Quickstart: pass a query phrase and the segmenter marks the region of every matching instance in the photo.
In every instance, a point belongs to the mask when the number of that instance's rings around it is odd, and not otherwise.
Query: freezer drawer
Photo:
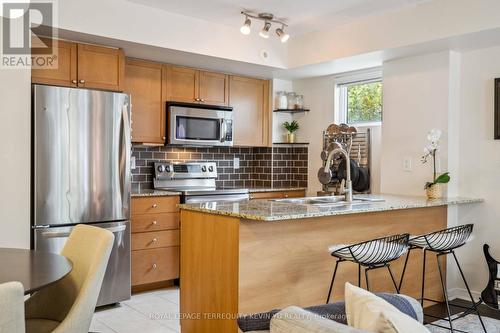
[[[130,299],[131,294],[130,251],[130,221],[124,221],[122,222],[116,222],[92,224],[94,226],[103,228],[112,231],[115,237],[113,248],[111,253],[100,294],[98,299],[97,306],[107,305]],[[34,229],[34,242],[35,250],[47,252],[60,253],[73,227],[52,227],[48,228]]]

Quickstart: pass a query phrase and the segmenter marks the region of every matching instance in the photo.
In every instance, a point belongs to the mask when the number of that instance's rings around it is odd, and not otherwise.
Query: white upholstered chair
[[[22,284],[18,282],[10,282],[8,283],[0,284],[0,333],[25,333],[24,310],[24,292]]]
[[[112,247],[114,240],[114,236],[111,232],[104,229],[85,225],[79,225],[74,228],[61,253],[61,254],[73,262],[73,269],[68,275],[58,282],[37,292],[25,302],[26,320],[26,333],[46,333],[50,332],[59,333],[88,333],[99,294]]]

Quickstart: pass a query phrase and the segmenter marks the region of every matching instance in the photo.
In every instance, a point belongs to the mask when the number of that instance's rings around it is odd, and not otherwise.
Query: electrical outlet
[[[135,170],[136,168],[136,160],[135,156],[131,156],[131,170]]]
[[[240,167],[240,159],[236,157],[233,160],[233,168],[235,169],[239,169]]]
[[[403,170],[407,172],[411,172],[412,170],[412,158],[410,157],[404,157],[403,160]]]

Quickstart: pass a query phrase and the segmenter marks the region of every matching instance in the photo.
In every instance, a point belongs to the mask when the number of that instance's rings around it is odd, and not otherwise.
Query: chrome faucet
[[[351,169],[349,153],[344,149],[342,147],[338,142],[336,142],[337,148],[336,148],[329,152],[324,170],[325,173],[329,172],[331,161],[334,155],[338,153],[342,154],[346,160],[346,168],[347,178],[345,184],[345,188],[343,185],[340,193],[344,194],[346,202],[352,202],[353,200],[351,174]]]

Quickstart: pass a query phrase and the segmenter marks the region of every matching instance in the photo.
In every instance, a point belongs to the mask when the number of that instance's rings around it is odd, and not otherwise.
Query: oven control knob
[[[160,173],[165,171],[165,166],[163,165],[159,165],[158,168],[158,170]]]
[[[213,172],[214,170],[213,166],[209,166],[209,169],[208,167],[209,172]]]
[[[203,172],[206,172],[207,170],[206,166],[204,164],[201,168],[202,173]]]

